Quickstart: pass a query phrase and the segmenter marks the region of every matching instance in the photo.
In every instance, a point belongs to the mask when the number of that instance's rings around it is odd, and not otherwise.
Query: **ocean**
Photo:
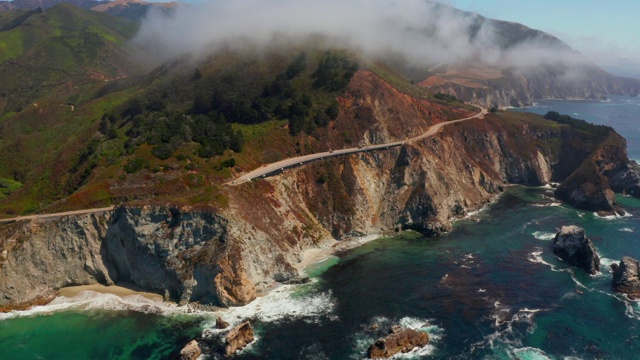
[[[612,291],[610,265],[626,255],[640,257],[640,199],[619,196],[618,200],[630,214],[623,217],[601,218],[592,213],[574,209],[554,200],[551,189],[514,186],[507,189],[498,201],[468,219],[457,222],[452,232],[438,238],[426,238],[412,232],[377,240],[317,263],[307,270],[314,280],[310,284],[282,287],[249,305],[220,313],[183,314],[173,306],[153,304],[143,298],[130,298],[124,301],[108,295],[86,294],[83,298],[59,299],[53,304],[20,313],[0,314],[0,359],[162,359],[176,354],[189,339],[212,327],[218,314],[231,323],[252,320],[258,340],[237,355],[237,359],[363,359],[368,346],[396,323],[429,333],[431,341],[426,348],[398,357],[404,359],[636,359],[640,353],[640,305]],[[526,111],[541,113],[553,110],[597,123],[610,125],[628,139],[630,158],[640,159],[639,127],[640,99],[619,97],[607,102],[578,102],[544,101]],[[592,276],[568,266],[553,255],[551,248],[553,234],[564,224],[584,227],[602,258],[602,273]],[[220,338],[223,334],[212,329],[211,337]]]

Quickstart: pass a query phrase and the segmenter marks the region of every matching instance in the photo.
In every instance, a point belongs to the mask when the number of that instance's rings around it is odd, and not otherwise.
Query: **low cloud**
[[[310,35],[319,34],[338,46],[349,46],[371,56],[380,56],[391,53],[402,54],[409,61],[415,64],[426,65],[479,59],[491,64],[514,66],[528,66],[547,61],[580,61],[581,57],[547,37],[533,37],[524,42],[509,43],[492,22],[473,14],[459,11],[449,6],[422,0],[216,0],[178,8],[174,13],[169,15],[159,12],[150,12],[134,41],[135,46],[145,49],[153,61],[161,62],[186,54],[204,56],[222,46],[271,46],[275,43],[292,43],[305,41]]]

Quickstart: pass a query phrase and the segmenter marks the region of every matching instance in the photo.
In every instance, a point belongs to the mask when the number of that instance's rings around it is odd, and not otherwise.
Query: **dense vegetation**
[[[344,90],[359,66],[342,52],[328,51],[319,55],[319,60],[313,72],[308,71],[309,65],[306,52],[301,52],[272,80],[260,86],[260,80],[255,80],[259,74],[215,72],[205,75],[200,67],[189,75],[156,85],[129,101],[121,107],[103,117],[100,128],[101,133],[112,138],[117,137],[115,128],[126,129],[127,147],[132,148],[143,143],[153,145],[153,155],[160,159],[168,159],[179,147],[192,142],[199,144],[197,155],[203,158],[221,155],[228,149],[237,152],[242,151],[243,138],[241,133],[233,130],[231,124],[257,124],[276,119],[287,119],[290,135],[296,135],[301,132],[312,134],[320,127],[324,127],[337,118],[339,109],[336,99],[338,93]]]
[[[553,111],[549,111],[543,116],[547,119],[558,123],[567,125],[575,129],[601,136],[605,137],[609,135],[613,130],[613,128],[603,125],[596,125],[580,119],[575,119],[568,115],[563,115],[557,112]]]

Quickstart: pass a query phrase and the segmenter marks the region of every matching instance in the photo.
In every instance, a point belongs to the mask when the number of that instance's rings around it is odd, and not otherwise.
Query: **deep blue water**
[[[640,353],[640,306],[613,292],[608,265],[626,255],[640,257],[640,200],[622,197],[617,198],[629,213],[626,217],[606,219],[556,203],[549,189],[512,187],[496,203],[474,217],[480,222],[469,220],[459,221],[451,233],[435,239],[408,232],[393,238],[380,239],[315,265],[308,270],[315,280],[312,284],[280,289],[246,307],[223,313],[222,317],[233,323],[249,318],[254,323],[258,340],[236,358],[245,359],[362,359],[368,346],[396,323],[429,332],[432,344],[420,352],[408,354],[402,358],[480,359],[594,359],[637,359]],[[84,302],[78,307],[52,306],[64,310],[41,315],[37,311],[26,317],[5,317],[0,322],[0,359],[78,359],[99,358],[128,359],[165,358],[178,350],[187,340],[211,325],[218,314],[160,316],[112,309],[117,308],[149,309],[146,305],[126,306],[99,298],[112,311],[98,310]],[[528,110],[540,113],[553,110],[590,121],[611,125],[629,140],[630,157],[640,159],[640,145],[634,109],[640,110],[640,100],[633,98],[614,98],[611,103],[546,101]],[[603,259],[602,274],[591,276],[567,266],[551,253],[551,239],[557,228],[571,224],[584,227]],[[372,322],[381,325],[378,330],[369,330]],[[213,339],[220,338],[222,334],[214,332]]]
[[[549,111],[554,111],[597,124],[610,126],[627,139],[629,157],[634,160],[640,161],[640,97],[616,96],[611,96],[609,100],[603,101],[573,101],[551,100],[541,100],[537,102],[535,106],[514,110],[517,111],[525,111],[540,114],[544,114]]]

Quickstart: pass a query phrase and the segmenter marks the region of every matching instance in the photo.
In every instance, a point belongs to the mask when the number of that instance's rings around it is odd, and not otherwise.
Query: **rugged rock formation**
[[[375,359],[380,359],[389,358],[399,353],[406,353],[411,351],[416,348],[423,347],[427,345],[429,341],[429,337],[427,333],[418,331],[411,329],[398,327],[394,327],[389,336],[378,340],[368,348],[367,354],[368,358]]]
[[[428,235],[435,235],[450,230],[452,221],[487,204],[500,194],[505,183],[536,185],[565,181],[585,164],[592,163],[603,177],[600,193],[619,183],[621,188],[633,189],[633,176],[621,174],[634,168],[625,164],[624,141],[614,132],[604,139],[524,113],[497,113],[479,119],[448,126],[433,137],[392,149],[324,160],[291,170],[275,177],[232,187],[220,187],[229,204],[225,207],[196,210],[191,208],[126,206],[109,213],[16,223],[0,228],[0,308],[20,308],[64,286],[92,284],[131,283],[145,290],[169,295],[175,301],[227,306],[246,304],[275,282],[288,282],[301,276],[295,266],[306,249],[329,248],[338,240],[370,233],[390,233],[400,229],[414,229]],[[339,133],[351,131],[367,143],[379,143],[415,136],[446,117],[449,107],[403,94],[370,72],[362,71],[354,76],[348,93],[340,98],[341,114],[332,131]],[[452,117],[467,117],[472,112],[458,108]],[[592,179],[574,182],[579,186]]]
[[[223,318],[218,317],[216,320],[215,327],[217,329],[225,329],[229,327],[231,325],[222,319]]]
[[[564,64],[560,63],[546,64],[528,68],[515,68],[511,67],[477,64],[451,64],[441,65],[431,70],[435,73],[420,84],[433,90],[457,97],[462,100],[489,107],[495,106],[504,107],[519,107],[532,105],[536,99],[606,99],[607,94],[630,95],[637,95],[640,91],[640,80],[621,78],[610,74],[596,66],[587,62],[583,59],[575,59],[582,64]]]
[[[612,264],[611,267],[613,271],[613,286],[616,291],[627,294],[632,299],[640,299],[640,262],[633,258],[624,256],[619,264]]]
[[[244,348],[254,340],[254,334],[250,322],[247,321],[233,328],[225,338],[225,352],[226,356],[230,356],[235,354],[238,351]]]
[[[600,269],[600,259],[590,239],[586,237],[584,229],[576,226],[563,226],[556,235],[553,242],[553,248],[554,254],[558,255],[565,262],[583,269],[590,274],[596,274]]]
[[[190,342],[181,350],[180,355],[180,360],[194,360],[198,359],[202,352],[201,348],[196,340],[193,340]]]

